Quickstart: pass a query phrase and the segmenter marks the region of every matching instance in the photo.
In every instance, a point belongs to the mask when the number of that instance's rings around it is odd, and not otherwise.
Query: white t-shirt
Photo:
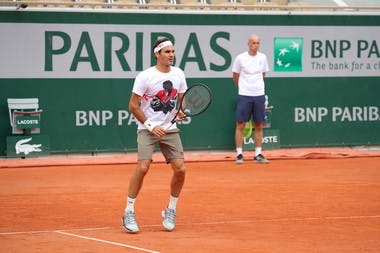
[[[265,94],[265,86],[263,76],[263,72],[268,72],[269,68],[266,56],[262,53],[259,52],[254,56],[249,55],[247,51],[238,55],[235,60],[232,68],[232,72],[239,73],[239,78],[238,83],[239,89],[238,91],[239,95],[252,96],[260,96]]]
[[[178,93],[184,93],[188,89],[184,72],[180,68],[172,66],[170,72],[164,73],[157,70],[156,67],[151,67],[139,73],[134,82],[132,92],[142,97],[141,103],[140,107],[148,119],[155,125],[159,125],[165,129],[169,127],[174,116],[174,112],[176,108]],[[144,125],[140,122],[138,122],[138,129],[146,129]],[[170,129],[176,128],[176,124],[173,124]]]

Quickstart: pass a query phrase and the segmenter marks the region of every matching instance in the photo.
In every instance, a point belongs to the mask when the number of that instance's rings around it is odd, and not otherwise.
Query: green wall
[[[38,97],[42,111],[41,120],[41,134],[50,136],[50,152],[130,151],[136,149],[136,127],[135,120],[128,111],[128,102],[134,77],[139,70],[150,65],[151,58],[149,47],[153,34],[167,32],[176,39],[177,65],[182,62],[189,85],[199,82],[207,84],[212,89],[214,101],[207,112],[180,126],[185,149],[234,149],[234,114],[237,92],[231,80],[231,63],[236,54],[246,49],[246,35],[258,30],[262,38],[262,51],[267,54],[272,71],[266,79],[266,89],[270,106],[274,107],[271,116],[271,129],[278,130],[281,136],[281,147],[334,146],[380,144],[380,126],[379,105],[380,83],[378,63],[380,59],[379,47],[380,43],[379,16],[339,15],[324,16],[312,15],[221,15],[108,13],[70,13],[0,11],[0,31],[7,50],[0,51],[4,55],[9,51],[26,52],[14,57],[1,57],[0,64],[0,119],[0,156],[6,155],[6,137],[11,135],[6,98]],[[303,37],[303,70],[299,72],[274,72],[275,56],[274,38],[279,37]],[[124,53],[131,70],[116,69],[120,61],[114,56],[111,70],[105,70],[104,65],[107,50],[96,44],[104,40],[103,33],[96,33],[105,25],[104,30],[126,34],[124,42],[129,42],[129,50]],[[54,31],[66,33],[71,42],[66,59],[64,53],[57,53],[63,42],[54,42],[53,70],[46,70],[46,55],[48,51],[44,31]],[[343,31],[349,26],[360,28],[357,35],[351,34],[347,37],[334,33],[336,26]],[[357,71],[344,69],[344,64],[351,65],[355,61],[371,67]],[[30,39],[30,44],[23,42],[27,48],[20,49],[17,42],[9,44],[19,36]],[[310,48],[316,40],[326,44],[322,57],[315,54],[321,48]],[[9,31],[9,25],[24,29],[21,36]],[[316,34],[309,30],[321,28],[327,30],[328,35]],[[76,60],[78,65],[76,71],[69,70],[69,66]],[[336,70],[328,65],[341,63],[342,69]],[[96,61],[100,69],[93,69]],[[315,68],[324,64],[326,69]],[[86,41],[83,34],[90,35]],[[94,55],[88,51],[93,47]],[[145,43],[140,48],[138,42]],[[305,35],[298,33],[305,30]],[[182,37],[181,28],[185,31]],[[88,28],[82,24],[89,24]]]

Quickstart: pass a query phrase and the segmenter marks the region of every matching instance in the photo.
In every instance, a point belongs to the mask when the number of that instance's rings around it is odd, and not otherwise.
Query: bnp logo
[[[302,58],[303,38],[274,38],[274,72],[302,72]]]

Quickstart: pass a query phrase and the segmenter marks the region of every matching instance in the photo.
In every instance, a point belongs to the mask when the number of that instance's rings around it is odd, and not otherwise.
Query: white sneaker
[[[166,208],[162,211],[162,216],[164,220],[163,221],[162,223],[164,227],[167,231],[173,231],[175,226],[175,221],[176,211],[172,209]]]
[[[134,212],[130,211],[131,212],[126,212],[122,218],[123,227],[125,228],[128,233],[135,233],[139,232],[139,228],[136,221]]]

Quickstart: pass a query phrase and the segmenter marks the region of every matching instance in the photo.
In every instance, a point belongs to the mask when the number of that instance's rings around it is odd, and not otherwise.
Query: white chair
[[[10,123],[12,127],[12,134],[23,134],[25,133],[24,129],[17,128],[16,123],[16,117],[19,116],[27,115],[38,116],[40,119],[40,115],[42,111],[42,110],[39,109],[39,102],[38,98],[8,98],[7,100],[8,104]],[[32,130],[31,128],[31,133],[40,133],[40,128],[33,128]]]

